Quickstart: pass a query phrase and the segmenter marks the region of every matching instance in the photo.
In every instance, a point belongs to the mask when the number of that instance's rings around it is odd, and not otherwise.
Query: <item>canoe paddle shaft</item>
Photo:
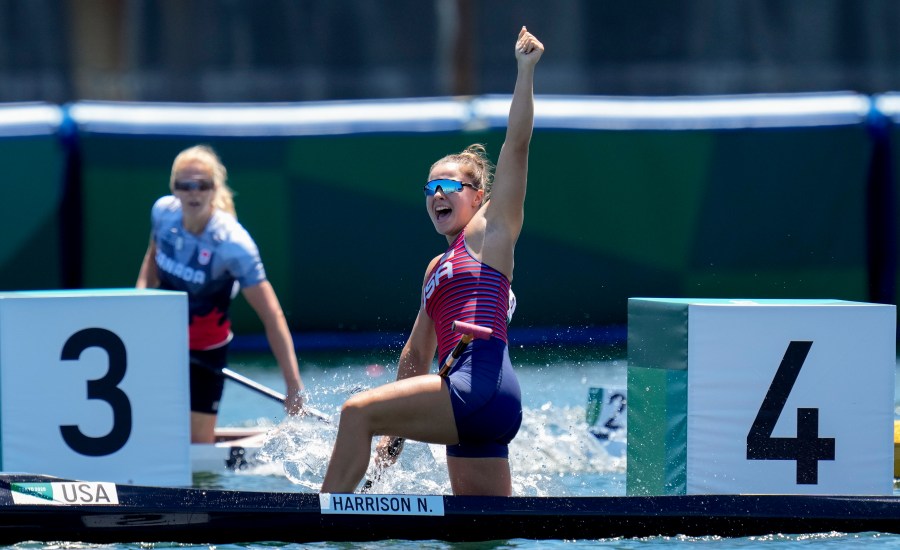
[[[238,383],[261,394],[271,398],[283,404],[286,399],[285,395],[244,376],[226,367],[220,370],[222,376]]]
[[[490,338],[492,334],[492,329],[460,321],[454,321],[451,326],[452,330],[462,333],[462,337],[453,350],[438,373],[440,377],[445,377],[456,361],[471,341],[475,338],[486,340]]]
[[[191,364],[196,365],[225,378],[231,380],[274,400],[284,405],[286,399],[285,395],[275,390],[257,382],[234,371],[227,367],[220,369],[212,367],[196,359],[192,359]],[[314,417],[323,422],[328,423],[332,423],[327,415],[311,407],[304,405],[301,410],[301,414],[307,414]]]

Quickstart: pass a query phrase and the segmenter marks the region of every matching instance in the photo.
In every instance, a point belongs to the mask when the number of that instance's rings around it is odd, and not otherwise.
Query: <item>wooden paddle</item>
[[[451,369],[468,345],[475,338],[487,340],[492,336],[492,329],[473,324],[468,323],[456,320],[452,323],[451,327],[453,331],[462,333],[462,337],[447,358],[438,373],[442,378],[446,378]],[[388,444],[386,451],[388,456],[393,458],[399,455],[402,450],[406,438],[398,437],[393,437]],[[362,490],[364,492],[368,491],[375,481],[371,480],[366,480]]]
[[[287,396],[277,391],[238,373],[226,367],[221,369],[215,368],[199,360],[191,358],[191,364],[199,366],[213,373],[233,381],[283,404],[284,404]],[[300,413],[312,416],[323,422],[330,424],[331,421],[329,417],[316,409],[304,404]]]

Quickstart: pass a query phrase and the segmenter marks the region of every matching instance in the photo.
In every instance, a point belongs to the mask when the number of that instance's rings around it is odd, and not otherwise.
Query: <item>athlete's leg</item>
[[[354,395],[346,401],[342,408],[337,438],[322,486],[321,492],[352,493],[364,475],[369,462],[372,437],[376,435],[392,435],[429,443],[454,444],[459,442],[448,390],[445,381],[436,374],[407,378]]]
[[[192,443],[214,443],[218,408],[224,391],[224,378],[210,369],[222,369],[227,363],[227,345],[210,350],[191,350],[190,381],[191,437]]]
[[[452,491],[454,495],[499,496],[511,496],[512,492],[511,477],[508,458],[470,458],[447,456],[447,462]]]
[[[215,427],[217,419],[217,414],[206,413],[191,411],[191,443],[215,443]]]

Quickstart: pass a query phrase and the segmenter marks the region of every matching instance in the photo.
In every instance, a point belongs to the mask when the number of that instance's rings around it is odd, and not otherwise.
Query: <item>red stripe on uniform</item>
[[[464,232],[461,232],[443,257],[451,256],[449,260],[437,264],[429,275],[429,279],[434,279],[434,290],[425,300],[426,312],[434,321],[437,335],[440,361],[447,357],[462,335],[452,330],[452,323],[457,320],[493,329],[493,336],[507,343],[507,317],[510,283],[505,275],[472,257],[465,245]],[[449,261],[452,268],[452,276],[435,277],[439,272],[443,274],[450,273],[446,266]]]

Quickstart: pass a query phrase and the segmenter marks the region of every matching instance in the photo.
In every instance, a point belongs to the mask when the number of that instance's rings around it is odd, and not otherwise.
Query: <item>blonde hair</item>
[[[176,173],[179,167],[186,163],[193,161],[201,162],[209,168],[212,173],[214,188],[213,206],[236,217],[236,212],[234,204],[234,193],[227,183],[227,170],[219,157],[211,147],[206,145],[196,145],[180,152],[173,161],[169,184],[170,192],[174,192],[174,185]]]
[[[444,157],[435,162],[431,167],[429,172],[433,171],[439,165],[450,163],[455,163],[459,165],[460,169],[467,177],[471,178],[471,182],[480,189],[484,189],[485,193],[485,197],[489,197],[493,179],[493,174],[494,166],[489,159],[484,145],[476,143],[469,146],[459,153],[451,154]]]

